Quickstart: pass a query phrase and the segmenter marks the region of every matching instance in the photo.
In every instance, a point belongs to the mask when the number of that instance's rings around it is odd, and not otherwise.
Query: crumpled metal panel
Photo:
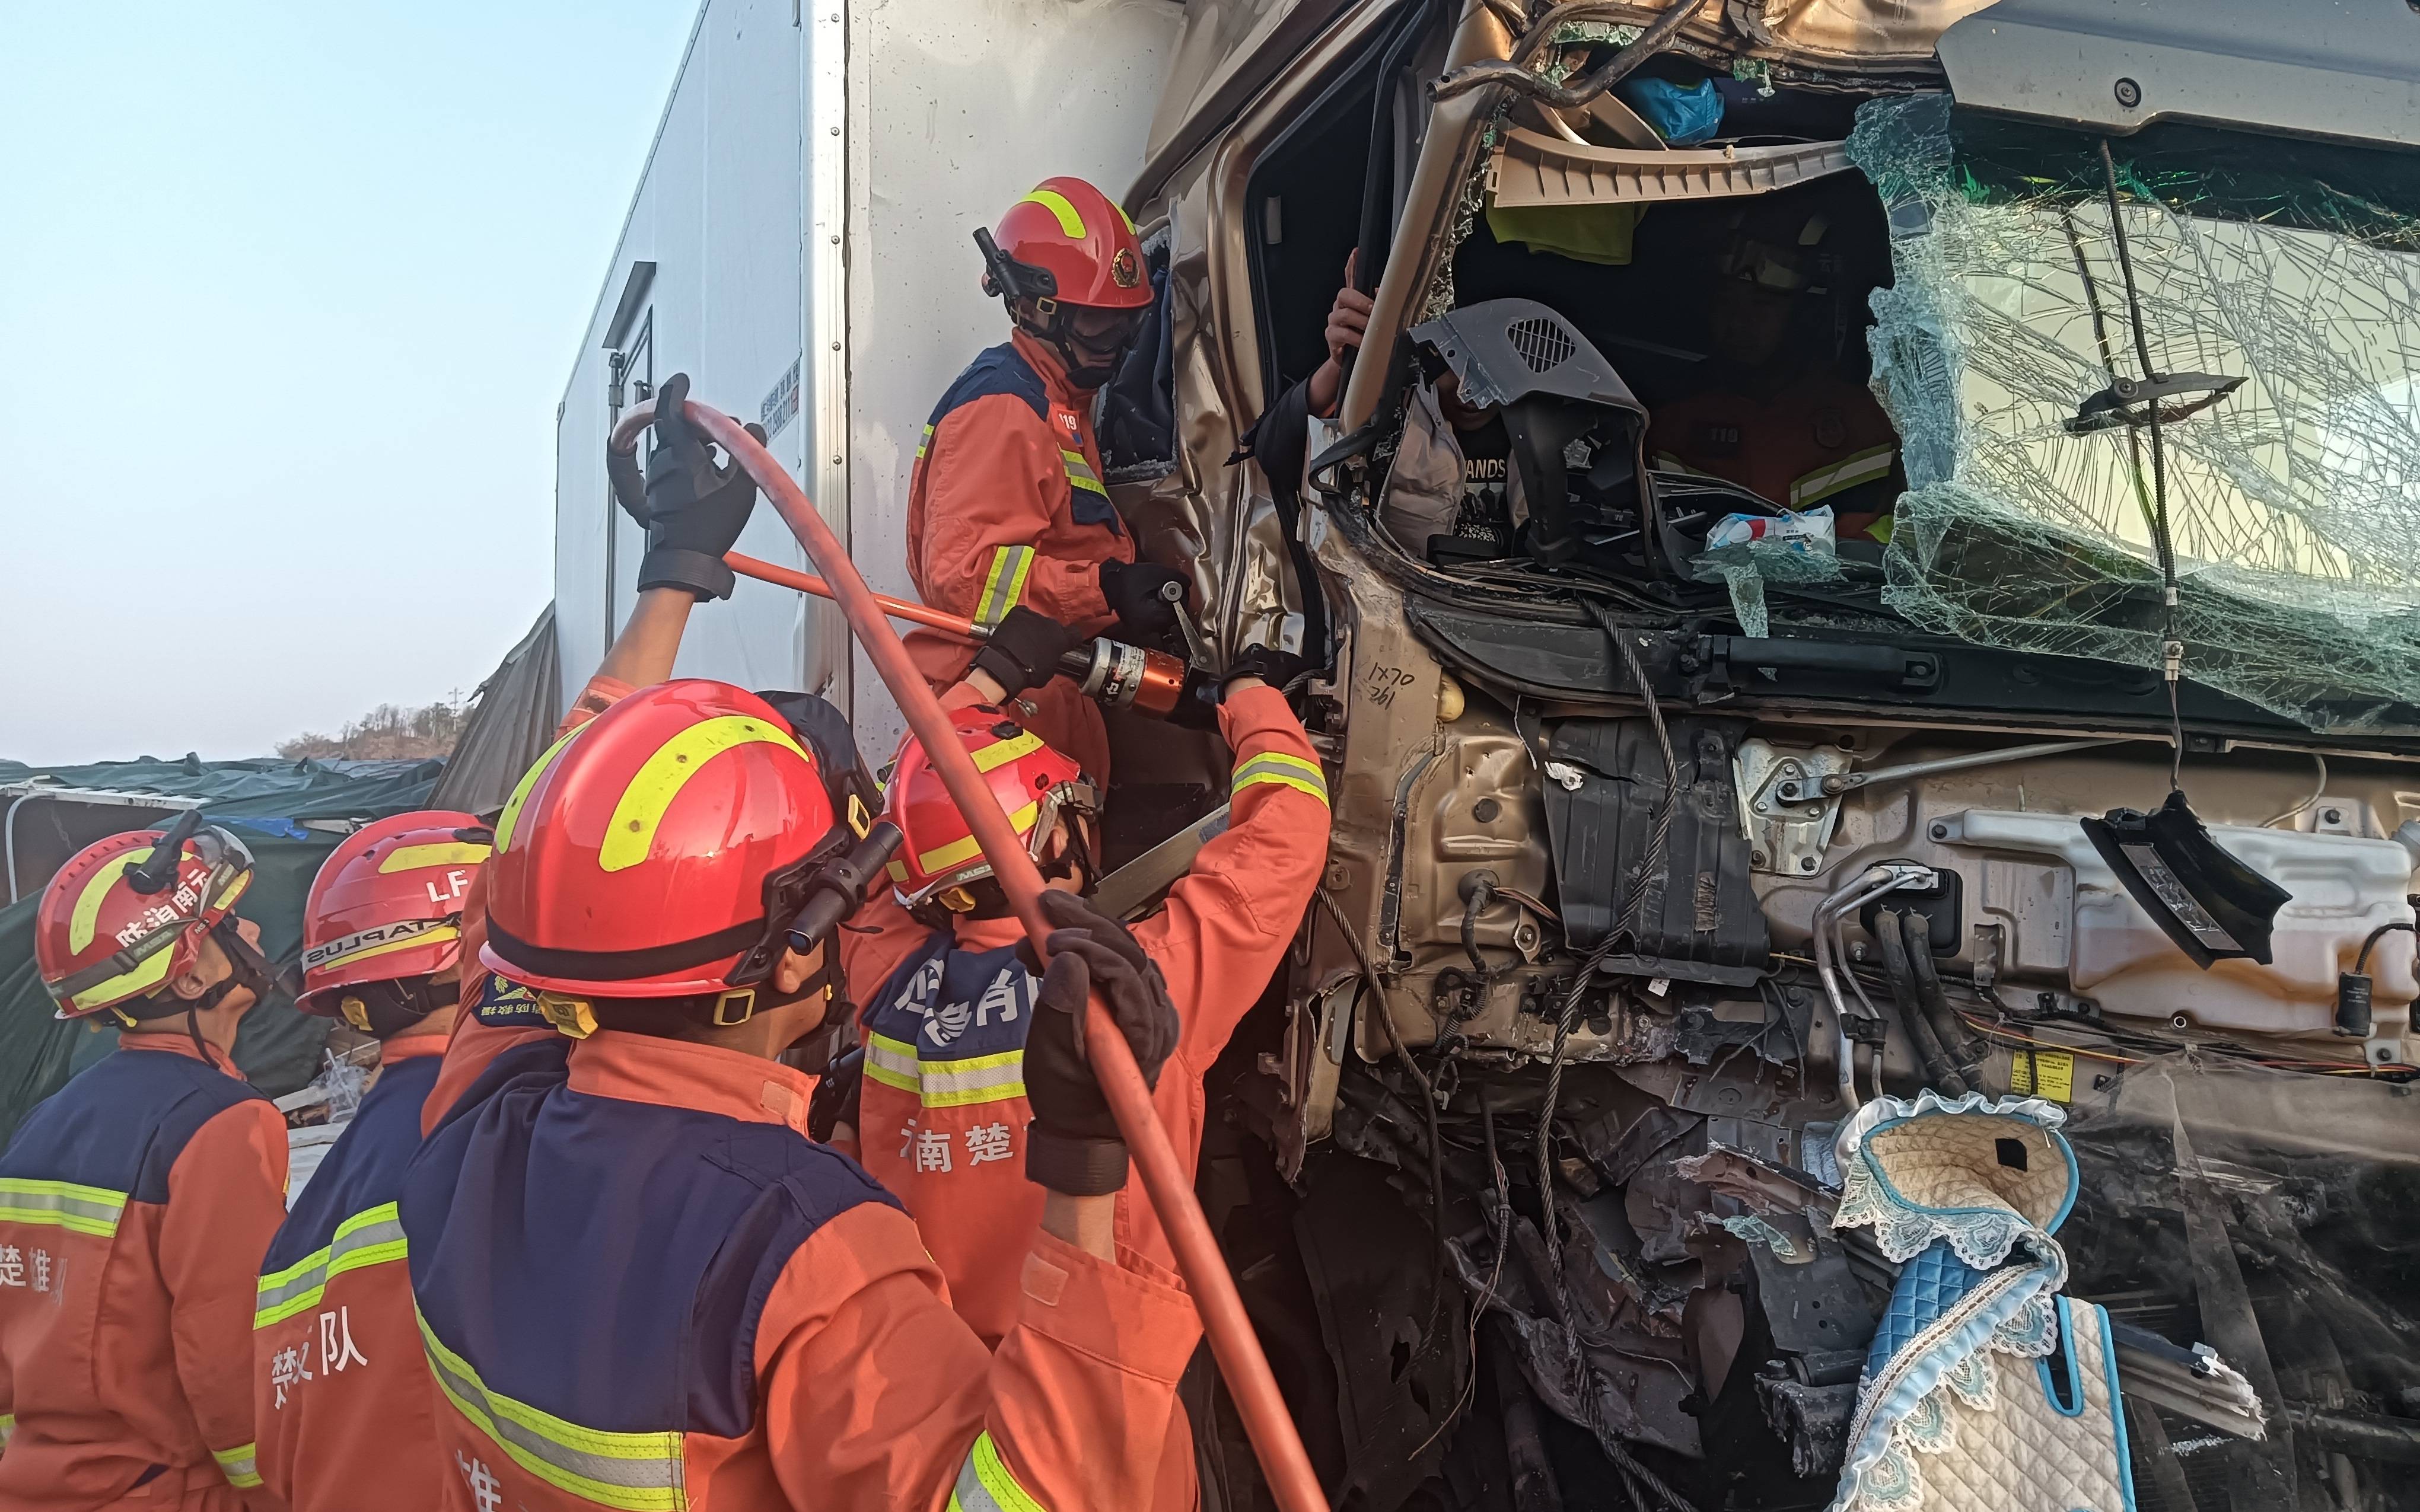
[[[1920,0],[1900,4],[1877,4],[1872,0],[1725,0],[1722,9],[1731,31],[1763,53],[1803,67],[1842,62],[1868,67],[1894,63],[1931,64],[1938,37],[1951,24],[1987,7],[1992,0]]]
[[[1257,462],[1228,463],[1256,414],[1238,401],[1250,395],[1229,364],[1226,324],[1218,318],[1218,177],[1205,162],[1171,188],[1171,289],[1177,444],[1176,469],[1154,483],[1118,486],[1117,501],[1149,560],[1189,568],[1205,633],[1221,659],[1257,640],[1278,644],[1289,616],[1299,630],[1300,599],[1286,555],[1283,532]]]

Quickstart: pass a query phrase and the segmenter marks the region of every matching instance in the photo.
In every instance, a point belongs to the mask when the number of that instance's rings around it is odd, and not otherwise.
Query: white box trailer
[[[799,479],[876,590],[914,597],[903,561],[907,488],[920,427],[950,380],[978,350],[1006,338],[1001,307],[981,294],[973,233],[1045,176],[1079,174],[1117,194],[1137,176],[1183,6],[1161,0],[705,0],[558,409],[554,581],[566,702],[576,694],[629,609],[642,534],[611,501],[603,442],[619,411],[675,371],[691,375],[694,396],[766,426],[773,453]],[[676,671],[755,687],[816,689],[850,712],[870,759],[884,758],[902,729],[895,710],[861,656],[851,667],[838,612],[798,594],[742,579],[733,600],[693,619]],[[752,520],[739,548],[796,567],[804,555],[768,507]]]

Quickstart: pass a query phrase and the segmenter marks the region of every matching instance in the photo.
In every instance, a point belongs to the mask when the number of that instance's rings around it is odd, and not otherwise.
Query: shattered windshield
[[[2110,143],[2134,289],[2120,266],[2099,138],[1958,111],[1938,95],[1876,100],[1861,109],[1849,152],[1881,194],[1891,222],[1893,286],[1874,293],[1874,384],[1903,440],[1908,490],[1898,503],[1886,560],[1885,603],[1919,626],[1997,646],[2158,666],[2164,616],[2152,517],[2164,491],[2181,584],[2177,618],[2187,676],[2320,729],[2420,728],[2420,170],[2407,155],[2166,126]],[[2158,406],[2165,476],[2155,479],[2148,444],[2151,406]],[[2156,379],[2143,383],[2135,309]]]

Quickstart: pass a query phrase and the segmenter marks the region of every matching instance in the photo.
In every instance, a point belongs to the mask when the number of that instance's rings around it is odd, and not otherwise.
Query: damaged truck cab
[[[1604,0],[1191,0],[1130,207],[1162,292],[1157,317],[1103,418],[1110,486],[1145,554],[1192,571],[1210,659],[1265,640],[1310,658],[1307,725],[1332,775],[1334,849],[1297,949],[1221,1069],[1202,1189],[1340,1504],[1367,1508],[1628,1505],[1810,1507],[1829,1503],[1893,1265],[1830,1219],[1837,1134],[1877,1098],[2023,1096],[2063,1107],[2081,1175],[2062,1228],[2071,1294],[2107,1309],[2139,1502],[2159,1506],[2404,1507],[2420,1443],[2417,1270],[2413,886],[2420,812],[2420,16],[2399,0],[2149,8],[2105,0],[1652,7]],[[1120,730],[1112,825],[1149,841],[1200,818],[1215,753],[1167,733]],[[1319,328],[1349,265],[1375,308],[1332,420],[1280,403],[1326,356]],[[1248,1455],[1209,1433],[1211,1505],[1255,1505]]]

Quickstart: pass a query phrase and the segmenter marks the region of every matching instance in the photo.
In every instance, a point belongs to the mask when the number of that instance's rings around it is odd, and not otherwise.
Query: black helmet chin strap
[[[279,988],[275,967],[235,929],[231,917],[211,927],[211,933],[230,963],[230,974],[187,1003],[186,1017],[189,1033],[206,1063],[211,1060],[198,1027],[198,1012],[216,1009],[235,989],[250,990],[256,1004],[267,1001]]]

